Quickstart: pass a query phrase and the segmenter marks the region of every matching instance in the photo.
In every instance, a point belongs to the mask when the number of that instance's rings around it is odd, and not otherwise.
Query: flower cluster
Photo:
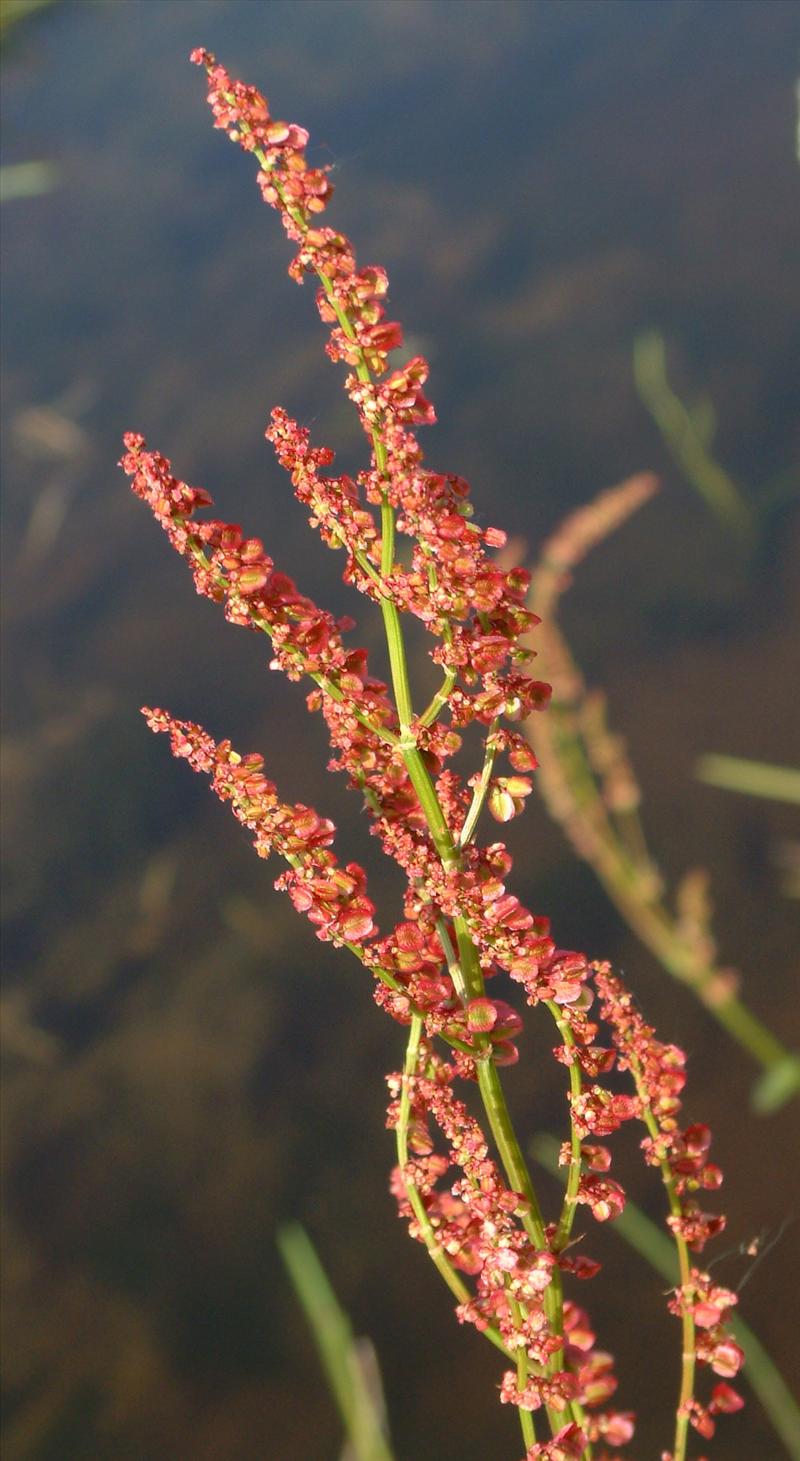
[[[308,672],[336,676],[348,672],[348,656],[340,636],[351,621],[338,621],[299,592],[289,576],[276,571],[259,538],[246,538],[238,525],[215,520],[197,521],[194,516],[198,508],[211,507],[213,500],[204,489],[189,486],[172,475],[170,460],[157,452],[148,450],[143,435],[128,432],[124,438],[125,453],[119,463],[131,480],[132,491],[148,505],[177,551],[190,563],[198,593],[224,604],[226,616],[232,623],[268,632],[273,642],[276,662],[293,680]]]
[[[708,1404],[703,1405],[693,1396],[687,1407],[687,1413],[692,1424],[704,1438],[711,1438],[715,1431],[715,1415],[734,1413],[742,1408],[744,1402],[741,1396],[727,1381],[738,1374],[744,1362],[744,1351],[732,1336],[729,1319],[738,1299],[735,1293],[712,1282],[707,1273],[692,1267],[688,1281],[675,1291],[669,1302],[669,1310],[677,1317],[690,1316],[695,1330],[695,1350],[698,1362],[708,1366],[721,1380],[713,1386]]]
[[[685,1084],[685,1055],[676,1046],[661,1044],[636,1008],[632,996],[606,966],[598,966],[595,981],[600,998],[602,1014],[611,1027],[618,1054],[618,1067],[633,1072],[641,1110],[650,1116],[651,1134],[641,1142],[646,1161],[651,1165],[667,1167],[680,1210],[667,1218],[669,1228],[694,1251],[701,1252],[708,1240],[723,1232],[725,1216],[703,1212],[693,1194],[703,1190],[716,1190],[722,1184],[722,1174],[718,1166],[708,1161],[711,1134],[708,1126],[697,1124],[682,1128],[678,1119],[681,1106],[680,1094]]]
[[[434,423],[435,411],[423,392],[429,366],[418,356],[387,374],[389,353],[402,345],[402,326],[383,317],[388,281],[385,271],[372,266],[359,269],[352,243],[340,233],[315,226],[315,217],[326,205],[333,191],[324,171],[309,167],[304,150],[309,137],[304,129],[271,120],[267,100],[253,88],[232,80],[210,53],[197,49],[191,58],[206,68],[214,123],[260,160],[259,179],[265,201],[278,210],[287,233],[301,248],[290,269],[299,282],[308,273],[319,279],[318,306],[322,319],[333,327],[327,353],[355,368],[345,385],[372,446],[371,466],[353,482],[345,477],[327,481],[318,474],[332,459],[330,452],[309,450],[308,433],[282,412],[276,412],[267,434],[328,541],[345,542],[351,555],[350,577],[374,596],[388,595],[399,608],[417,615],[440,641],[432,653],[437,662],[475,688],[450,698],[451,715],[462,724],[476,718],[487,724],[499,714],[518,718],[545,704],[550,688],[531,678],[523,668],[533,652],[520,642],[537,618],[524,606],[530,577],[524,569],[500,570],[486,552],[505,543],[504,533],[474,524],[467,483],[462,478],[425,470],[415,427]],[[367,509],[369,503],[397,511],[396,527],[415,541],[409,569],[385,558],[387,543],[378,535]],[[383,566],[377,582],[364,565]]]
[[[415,1238],[428,1243],[430,1232],[456,1268],[474,1278],[474,1294],[457,1308],[457,1317],[483,1331],[493,1326],[512,1358],[523,1352],[532,1365],[522,1386],[517,1371],[507,1370],[500,1385],[500,1401],[530,1412],[543,1408],[560,1415],[573,1403],[593,1413],[584,1422],[588,1438],[604,1437],[616,1444],[630,1437],[634,1428],[629,1414],[598,1409],[610,1399],[617,1386],[610,1357],[595,1348],[596,1339],[584,1311],[568,1301],[564,1304],[562,1329],[555,1329],[546,1301],[560,1267],[571,1268],[573,1261],[545,1246],[536,1246],[523,1224],[530,1208],[524,1194],[510,1190],[489,1153],[488,1143],[480,1125],[452,1091],[458,1068],[426,1047],[421,1051],[420,1074],[405,1080],[408,1126],[413,1157],[393,1174],[393,1192]],[[387,1124],[396,1128],[402,1119],[403,1076],[398,1073],[388,1077],[392,1095]],[[409,1198],[409,1185],[424,1205],[424,1226]],[[436,1150],[436,1134],[444,1139],[444,1152]]]
[[[348,368],[345,386],[369,442],[369,464],[354,477],[329,473],[334,454],[278,407],[265,432],[321,539],[345,555],[344,580],[381,608],[392,687],[370,675],[366,651],[344,642],[354,624],[315,605],[239,525],[196,516],[212,499],[173,475],[170,461],[128,433],[121,465],[193,573],[197,591],[222,605],[230,622],[268,634],[274,667],[311,683],[306,704],[325,717],[332,749],[331,769],[342,771],[362,798],[374,835],[406,875],[403,918],[380,936],[362,867],[337,860],[333,824],[308,807],[282,803],[258,756],[242,756],[198,727],[160,710],[143,711],[152,730],[169,734],[173,753],[210,777],[214,790],[251,834],[259,856],[275,853],[288,865],[276,882],[324,939],[349,948],[374,977],[377,1002],[409,1032],[404,1072],[390,1077],[389,1125],[397,1132],[398,1163],[391,1183],[401,1211],[458,1298],[457,1317],[487,1334],[511,1363],[500,1384],[500,1400],[518,1408],[529,1461],[570,1461],[594,1446],[621,1447],[634,1432],[631,1413],[606,1408],[617,1387],[611,1357],[598,1347],[586,1313],[563,1293],[564,1277],[589,1278],[600,1265],[571,1246],[576,1208],[585,1204],[599,1223],[618,1217],[626,1201],[603,1140],[636,1116],[648,1122],[645,1159],[668,1174],[675,1242],[699,1251],[724,1222],[701,1211],[694,1194],[719,1186],[720,1172],[708,1159],[708,1128],[676,1121],[684,1075],[682,1053],[657,1041],[608,967],[555,943],[547,920],[524,907],[509,885],[513,859],[503,842],[479,843],[478,828],[484,809],[502,824],[523,812],[537,760],[513,723],[546,706],[550,688],[530,674],[530,634],[539,621],[526,606],[528,575],[493,558],[505,535],[476,524],[465,481],[425,468],[417,428],[435,421],[421,356],[391,367],[389,356],[402,345],[402,327],[385,316],[388,279],[380,267],[359,267],[350,240],[318,222],[333,190],[325,170],[308,163],[306,130],[273,118],[259,91],[232,79],[208,51],[191,56],[206,68],[214,123],[259,161],[258,184],[299,250],[289,268],[292,278],[317,277],[319,313],[330,330],[328,355]],[[568,1070],[571,1137],[562,1150],[568,1185],[558,1222],[545,1223],[505,1102],[498,1069],[517,1061],[522,1016],[506,999],[486,993],[486,981],[504,973],[521,986],[529,1006],[546,1006],[560,1034],[554,1057]],[[697,1335],[696,1356],[725,1381],[736,1373],[742,1356],[725,1329],[732,1296],[694,1269],[671,1302]],[[411,615],[433,639],[431,654],[443,683],[424,711],[414,710],[402,616]],[[711,1414],[738,1406],[736,1393],[721,1382],[705,1409],[685,1390],[679,1424],[712,1425]],[[477,1087],[501,1165],[482,1126],[454,1089],[461,1080]],[[469,774],[460,768],[466,726],[483,741],[481,768]],[[627,1095],[603,1082],[612,1070],[631,1073],[635,1091]],[[535,1441],[532,1415],[546,1413],[551,1439]],[[411,539],[410,552],[396,552],[397,533]],[[601,1020],[611,1031],[612,1045],[601,1043]]]
[[[722,1181],[721,1169],[707,1159],[712,1135],[706,1125],[696,1124],[682,1127],[679,1118],[685,1075],[685,1056],[676,1046],[662,1044],[634,1005],[633,998],[607,966],[598,966],[595,981],[603,1017],[610,1025],[620,1068],[633,1073],[640,1115],[649,1130],[641,1144],[647,1163],[661,1168],[670,1198],[671,1212],[666,1221],[677,1242],[685,1279],[669,1303],[671,1313],[690,1321],[689,1330],[695,1360],[726,1380],[735,1377],[744,1362],[744,1353],[731,1334],[727,1320],[738,1299],[730,1290],[711,1283],[708,1274],[686,1264],[686,1251],[702,1252],[707,1242],[724,1230],[725,1216],[703,1212],[694,1193],[718,1189]],[[709,1405],[703,1406],[693,1393],[683,1400],[683,1411],[693,1426],[706,1438],[714,1435],[714,1414],[737,1411],[744,1402],[733,1388],[725,1383],[714,1387]]]
[[[373,920],[375,909],[366,894],[366,879],[363,869],[354,862],[342,867],[330,849],[335,835],[334,824],[303,804],[291,805],[279,802],[275,786],[263,774],[263,758],[257,754],[242,756],[233,750],[229,741],[217,742],[197,724],[176,719],[161,709],[142,708],[149,729],[170,735],[172,752],[178,759],[185,759],[194,770],[208,774],[215,794],[224,802],[229,802],[237,820],[251,831],[257,854],[265,858],[275,853],[291,864],[291,870],[278,879],[276,885],[288,892],[294,907],[308,916],[321,940],[360,946],[376,932]]]

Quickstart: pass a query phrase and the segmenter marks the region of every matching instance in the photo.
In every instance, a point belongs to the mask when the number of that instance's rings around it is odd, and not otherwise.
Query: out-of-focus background
[[[3,30],[5,432],[5,1356],[7,1461],[319,1461],[339,1455],[340,1430],[273,1239],[288,1217],[307,1224],[354,1324],[378,1346],[399,1461],[484,1461],[520,1450],[515,1418],[495,1403],[499,1364],[491,1348],[458,1326],[422,1250],[402,1232],[389,1195],[384,1073],[400,1063],[401,1032],[375,1010],[362,971],[295,916],[231,817],[143,726],[139,703],[161,704],[263,753],[286,798],[307,799],[337,820],[352,856],[374,856],[352,797],[325,772],[322,727],[304,713],[302,691],[267,671],[267,647],[194,595],[188,575],[115,467],[123,429],[139,429],[323,602],[353,608],[261,435],[271,405],[282,403],[356,466],[360,434],[324,350],[311,292],[286,279],[288,251],[276,217],[262,206],[249,162],[210,126],[203,78],[186,57],[200,43],[266,92],[276,113],[309,126],[315,159],[333,164],[337,195],[329,217],[392,274],[392,314],[429,358],[440,424],[424,441],[431,464],[469,477],[480,513],[536,546],[568,510],[637,468],[661,473],[662,493],[581,569],[563,619],[591,682],[603,685],[641,776],[649,836],[670,876],[696,863],[710,868],[723,958],[741,969],[751,1006],[796,1045],[797,903],[788,896],[797,819],[788,808],[698,784],[695,758],[709,750],[789,764],[798,750],[798,534],[785,484],[796,460],[797,237],[794,90],[798,10],[782,0],[602,0],[58,0]],[[663,1035],[690,1050],[689,1117],[713,1124],[732,1249],[798,1212],[796,1116],[749,1117],[752,1065],[634,941],[538,805],[513,829],[519,894],[553,919],[559,942],[617,960]],[[663,1306],[662,1284],[604,1228],[587,1243],[607,1268],[584,1299],[625,1377],[618,1401],[642,1412],[636,1456],[667,1446],[679,1337]],[[773,497],[747,564],[672,461],[632,382],[633,338],[652,328],[663,333],[674,388],[717,406],[716,451],[752,501]],[[795,1308],[788,1300],[798,1230],[789,1230],[742,1292],[742,1311],[789,1373],[798,1364]],[[507,1087],[525,1130],[558,1128],[563,1084],[546,1053],[552,1037],[534,1024]],[[714,1443],[718,1461],[780,1454],[756,1401]],[[372,893],[397,906],[392,872],[375,868]],[[714,1272],[734,1287],[746,1269],[734,1252]],[[635,1192],[654,1215],[661,1197],[642,1181]]]

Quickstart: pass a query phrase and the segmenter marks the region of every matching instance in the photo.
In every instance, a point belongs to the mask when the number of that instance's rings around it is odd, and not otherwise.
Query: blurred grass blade
[[[46,8],[55,3],[55,0],[1,0],[0,7],[0,45],[7,40],[10,32],[20,23],[37,12]]]
[[[641,399],[655,421],[668,448],[685,475],[720,521],[743,543],[752,543],[755,525],[752,513],[740,489],[708,449],[713,422],[706,408],[701,406],[699,413],[690,411],[672,390],[667,380],[664,338],[658,332],[649,332],[636,337],[633,350],[634,379]]]
[[[0,202],[8,202],[23,198],[28,198],[48,193],[57,185],[58,175],[56,167],[48,161],[31,161],[0,166]]]
[[[314,1337],[328,1382],[341,1416],[348,1442],[345,1457],[354,1461],[393,1461],[393,1454],[386,1437],[385,1416],[378,1363],[371,1342],[354,1338],[349,1319],[341,1308],[309,1237],[299,1224],[290,1224],[280,1229],[277,1236],[279,1250]]]
[[[800,1090],[800,1057],[788,1054],[785,1058],[765,1072],[756,1083],[751,1092],[751,1108],[757,1115],[764,1116],[774,1114],[789,1100],[795,1098]]]
[[[740,1374],[758,1397],[773,1428],[782,1441],[788,1456],[794,1461],[800,1461],[800,1408],[772,1359],[755,1334],[740,1316],[734,1313],[731,1324],[735,1336],[745,1353],[746,1362]],[[671,1285],[677,1285],[679,1278],[674,1244],[666,1234],[629,1200],[622,1214],[608,1226],[642,1257]],[[556,1138],[543,1133],[532,1140],[530,1150],[535,1160],[553,1175],[560,1176],[561,1170],[558,1164],[559,1144]]]
[[[800,804],[800,770],[757,761],[714,753],[709,753],[699,758],[695,767],[695,774],[698,779],[708,784],[747,795],[777,800],[791,804]]]

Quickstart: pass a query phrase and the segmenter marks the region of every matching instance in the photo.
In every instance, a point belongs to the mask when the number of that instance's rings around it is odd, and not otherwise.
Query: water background
[[[374,856],[353,798],[324,771],[325,743],[298,690],[268,672],[263,642],[233,629],[203,600],[116,468],[122,430],[139,429],[324,603],[354,607],[261,436],[270,407],[280,401],[356,467],[359,433],[324,352],[311,292],[288,281],[283,232],[261,203],[248,161],[213,131],[189,48],[202,43],[311,132],[317,158],[335,166],[333,220],[391,272],[393,313],[430,361],[440,424],[424,443],[431,464],[469,477],[481,515],[536,546],[568,510],[634,470],[655,468],[662,494],[581,569],[563,620],[589,680],[604,687],[641,777],[650,840],[671,880],[694,864],[710,868],[723,958],[743,970],[747,998],[768,1023],[797,1045],[797,904],[783,895],[780,863],[799,826],[789,809],[699,786],[693,762],[707,750],[791,763],[798,748],[798,529],[790,509],[772,515],[748,569],[671,461],[632,386],[631,342],[646,327],[664,332],[675,387],[717,406],[717,454],[752,496],[797,462],[797,170],[793,140],[797,9],[782,0],[568,0],[265,0],[64,0],[17,28],[3,54],[6,161],[51,160],[58,185],[44,196],[4,204],[5,901],[7,1461],[321,1461],[338,1456],[338,1426],[273,1244],[279,1221],[305,1221],[358,1330],[372,1335],[381,1358],[399,1461],[514,1461],[517,1423],[493,1398],[499,1372],[493,1351],[456,1325],[421,1251],[401,1232],[388,1194],[383,1075],[401,1062],[400,1032],[373,1008],[360,968],[319,942],[280,897],[234,822],[144,728],[137,706],[157,703],[263,753],[286,799],[306,799],[335,818],[354,857]],[[520,895],[553,918],[559,941],[619,961],[662,1033],[691,1052],[690,1116],[713,1124],[732,1247],[798,1212],[797,1119],[749,1120],[750,1063],[634,942],[539,806],[512,830]],[[643,1414],[635,1456],[666,1446],[677,1337],[656,1281],[603,1230],[588,1242],[607,1270],[584,1298],[625,1379],[618,1400]],[[789,1276],[798,1254],[791,1228],[743,1293],[743,1313],[790,1372],[798,1354]],[[557,1125],[562,1082],[546,1056],[550,1035],[535,1025],[508,1088],[525,1129]],[[777,1454],[756,1402],[719,1429],[717,1461]],[[392,870],[375,868],[372,892],[397,907]],[[745,1271],[735,1256],[718,1273],[734,1285]],[[375,624],[361,638],[380,654]]]

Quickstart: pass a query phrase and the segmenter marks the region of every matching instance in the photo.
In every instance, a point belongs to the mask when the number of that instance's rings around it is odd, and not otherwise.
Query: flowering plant
[[[585,1310],[564,1292],[565,1279],[587,1280],[600,1265],[572,1248],[572,1229],[580,1204],[601,1222],[617,1217],[626,1202],[605,1140],[629,1120],[644,1123],[642,1151],[664,1182],[681,1280],[668,1299],[682,1333],[674,1438],[662,1461],[685,1461],[691,1427],[709,1439],[718,1414],[738,1410],[743,1401],[731,1384],[744,1358],[727,1325],[737,1298],[693,1262],[725,1224],[701,1202],[723,1179],[709,1158],[710,1130],[680,1120],[685,1055],[657,1038],[610,966],[556,945],[546,918],[531,913],[508,888],[513,859],[502,841],[477,841],[484,810],[502,824],[523,812],[537,760],[517,725],[546,707],[550,688],[532,675],[531,632],[539,621],[526,605],[530,575],[493,558],[505,535],[475,522],[466,481],[425,467],[417,429],[436,420],[425,390],[429,366],[419,355],[392,369],[388,356],[403,345],[401,325],[385,317],[388,277],[379,266],[358,267],[349,239],[319,222],[333,190],[326,170],[308,164],[306,130],[274,118],[258,90],[231,78],[210,53],[198,49],[191,59],[206,68],[215,125],[257,159],[259,187],[298,249],[288,271],[297,282],[316,276],[318,313],[329,328],[328,355],[349,368],[344,385],[369,443],[370,465],[354,477],[328,474],[334,455],[278,407],[265,433],[322,539],[345,554],[344,579],[378,607],[385,632],[391,685],[370,674],[366,651],[348,643],[353,624],[322,609],[274,566],[261,541],[234,524],[198,515],[212,499],[173,475],[170,462],[130,432],[121,465],[193,573],[197,591],[222,605],[229,621],[269,636],[274,665],[294,681],[311,680],[308,708],[324,716],[333,750],[330,769],[343,772],[370,814],[372,831],[405,876],[404,917],[388,934],[379,931],[363,868],[337,855],[333,823],[305,805],[283,803],[261,760],[160,709],[143,710],[150,728],[169,735],[174,754],[211,778],[213,789],[251,833],[259,856],[278,855],[287,866],[276,882],[313,924],[319,938],[347,948],[371,974],[376,1002],[408,1032],[403,1070],[389,1076],[389,1123],[398,1152],[391,1185],[400,1211],[456,1299],[458,1320],[473,1324],[505,1357],[499,1400],[517,1408],[527,1461],[612,1457],[633,1435],[633,1415],[610,1406],[617,1384],[610,1355],[598,1347]],[[499,1070],[517,1060],[521,1015],[493,989],[505,974],[556,1027],[555,1057],[567,1070],[569,1135],[560,1152],[567,1179],[562,1209],[551,1222],[542,1211],[506,1101]],[[415,708],[402,623],[409,615],[423,623],[442,682],[425,709]],[[478,736],[480,768],[465,775],[459,753]],[[478,1121],[458,1092],[463,1084],[477,1086],[484,1116]],[[700,1365],[718,1377],[701,1400],[694,1385]],[[629,1078],[627,1094],[605,1080],[613,1069]]]

